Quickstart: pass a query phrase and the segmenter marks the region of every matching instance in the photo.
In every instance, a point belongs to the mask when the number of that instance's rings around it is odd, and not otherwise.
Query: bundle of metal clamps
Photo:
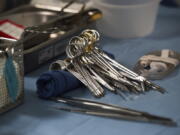
[[[73,37],[70,41],[68,47],[67,45],[66,50],[67,58],[64,60],[59,60],[52,64],[50,68],[57,68],[62,70],[66,70],[73,74],[73,75],[81,81],[84,85],[88,87],[92,94],[96,97],[100,97],[104,96],[105,92],[102,86],[106,87],[109,90],[115,93],[117,93],[121,95],[124,95],[124,93],[136,93],[138,94],[143,93],[150,90],[155,90],[160,92],[164,94],[165,90],[159,86],[151,82],[145,78],[132,71],[119,63],[112,58],[107,55],[103,50],[98,47],[98,41],[100,40],[100,36],[98,32],[95,30],[88,29],[86,30],[85,30],[78,36]]]

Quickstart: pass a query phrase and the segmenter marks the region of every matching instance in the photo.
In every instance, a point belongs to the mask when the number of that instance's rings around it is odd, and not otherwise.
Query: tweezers
[[[177,126],[177,123],[172,120],[169,118],[167,118],[150,114],[146,112],[143,112],[125,108],[119,106],[108,104],[102,103],[100,102],[83,99],[76,98],[62,97],[55,97],[50,99],[53,100],[53,101],[66,104],[72,106],[78,107],[79,108],[67,107],[55,107],[55,109],[71,112],[75,112],[79,113],[92,115],[106,117],[119,119],[133,121],[138,121],[152,123],[164,125],[169,126]]]

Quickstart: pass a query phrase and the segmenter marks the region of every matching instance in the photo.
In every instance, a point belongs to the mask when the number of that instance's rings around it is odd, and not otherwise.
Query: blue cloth
[[[42,74],[39,78],[36,83],[37,87],[37,93],[40,98],[46,98],[58,96],[64,93],[65,92],[69,92],[67,91],[73,90],[81,86],[81,82],[77,79],[71,74],[69,72],[63,71],[50,71]]]
[[[36,94],[36,82],[39,75],[48,70],[49,65],[48,64],[25,76],[25,100],[24,104],[9,112],[4,115],[0,116],[0,135],[179,135],[180,131],[180,126],[175,128],[167,127],[159,125],[110,119],[80,114],[73,113],[69,113],[53,109],[50,107],[55,105],[59,106],[63,106],[63,104],[57,104],[44,100],[39,99]],[[129,68],[132,69],[135,64],[140,57],[149,52],[157,50],[168,49],[175,50],[180,53],[180,9],[176,8],[169,8],[161,7],[159,13],[153,33],[143,38],[129,39],[125,40],[102,37],[100,43],[103,49],[115,55],[117,61]],[[158,84],[166,89],[168,93],[163,94],[153,91],[151,91],[141,95],[129,95],[134,99],[125,101],[119,96],[107,91],[105,97],[98,99],[94,98],[85,87],[78,88],[77,90],[66,93],[65,96],[70,96],[90,99],[111,104],[114,104],[129,108],[148,112],[154,114],[172,118],[180,125],[180,68],[178,68],[169,76],[162,80],[154,81]],[[58,58],[62,60],[62,57]]]

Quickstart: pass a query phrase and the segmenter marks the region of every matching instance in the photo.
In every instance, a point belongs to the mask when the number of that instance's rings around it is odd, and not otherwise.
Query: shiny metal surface
[[[72,112],[82,113],[85,114],[99,116],[111,118],[126,120],[134,121],[138,121],[151,123],[160,124],[168,126],[177,126],[177,123],[172,120],[172,119],[164,117],[153,115],[146,112],[143,112],[126,108],[114,105],[102,103],[100,102],[88,100],[87,99],[73,98],[58,97],[50,99],[56,102],[63,103],[74,107],[55,107],[55,109]]]
[[[0,90],[0,114],[13,108],[21,103],[22,103],[24,94],[24,76],[23,57],[23,46],[22,44],[18,44],[17,45],[16,40],[5,38],[0,37],[0,79],[1,77],[0,82],[1,85]],[[17,85],[13,85],[14,91],[16,92],[15,97],[12,97],[12,94],[10,94],[12,87],[8,87],[10,83],[11,84],[12,84],[14,83]],[[12,74],[15,79],[8,80],[8,77],[12,77]],[[9,72],[9,74],[5,74],[5,69],[11,72]],[[11,63],[6,64],[9,59],[12,63]],[[11,64],[12,68],[9,67],[10,65]],[[3,77],[4,79],[4,80],[2,79]]]
[[[7,19],[8,19],[12,21],[18,23],[16,24],[20,24],[26,27],[31,26],[37,25],[48,22],[49,21],[57,16],[57,14],[53,12],[47,11],[40,11],[36,12],[30,11],[32,12],[27,11],[29,12],[25,12],[13,14],[6,17],[1,18],[4,19],[2,18]]]
[[[75,76],[83,83],[87,86],[92,94],[96,97],[100,97],[104,96],[105,92],[101,86],[103,86],[107,88],[111,91],[115,93],[117,93],[121,91],[123,92],[125,91],[129,93],[141,94],[152,89],[160,92],[164,94],[165,90],[159,86],[149,81],[145,78],[144,77],[139,75],[127,68],[108,56],[104,51],[99,48],[98,48],[96,44],[100,37],[97,31],[93,30],[85,30],[78,36],[73,37],[70,41],[68,46],[66,48],[66,53],[67,57],[64,61],[58,62],[58,61],[51,65],[51,66],[50,70],[53,66],[53,65],[58,66],[60,70],[67,69],[68,71],[68,66],[71,65],[72,69],[70,72],[73,74],[76,73]],[[69,63],[67,64],[61,64],[63,63]],[[74,72],[71,71],[73,70]]]
[[[53,12],[55,13],[61,11],[68,2],[69,1],[61,2],[63,1],[58,1],[55,3],[53,3],[53,1],[46,2],[45,0],[43,1],[39,1],[37,0],[30,3],[31,4],[26,4],[26,2],[22,3],[25,4],[16,8],[14,8],[8,11],[3,12],[0,16],[6,16],[12,14],[20,13],[25,12],[29,12],[48,11]],[[80,12],[80,11],[84,5],[83,3],[78,3],[76,2],[72,4],[63,10],[66,13],[76,13]],[[0,11],[4,9],[6,5],[7,1],[6,3],[5,0],[1,0],[0,5]]]
[[[65,41],[67,37],[71,35],[85,27],[89,25],[97,20],[102,17],[102,12],[97,9],[90,9],[84,10],[84,5],[80,8],[81,12],[76,14],[70,13],[65,11],[68,5],[65,4],[64,7],[61,7],[62,11],[55,11],[57,12],[44,8],[38,8],[32,5],[24,6],[14,9],[1,15],[0,16],[0,20],[7,19],[8,19],[18,24],[22,24],[25,28],[24,32],[21,36],[21,41],[23,41],[24,47],[24,55],[31,55],[32,53],[36,53],[36,55],[40,56],[38,54],[40,50],[50,47],[52,47],[52,51],[56,52],[55,54],[49,55],[52,58],[58,55],[63,53],[65,49]],[[58,50],[53,47],[53,43],[55,43],[60,40],[62,40],[61,44],[57,46],[59,49]],[[37,56],[33,58],[39,61],[35,62],[39,64],[36,65],[39,65],[43,63],[40,59],[42,58],[37,59]],[[50,58],[46,59],[43,59],[43,61],[48,61]],[[29,65],[28,60],[27,63],[25,61],[25,65]],[[27,71],[30,71],[29,67]]]
[[[71,35],[81,29],[92,23],[101,17],[101,13],[99,10],[95,9],[90,9],[88,10],[82,11],[81,13],[77,14],[67,14],[63,16],[59,16],[46,23],[30,27],[26,28],[25,31],[25,41],[29,41],[29,40],[33,39],[34,42],[39,42],[41,37],[43,42],[46,40],[42,38],[45,37],[43,38],[53,39],[48,41],[63,39],[64,39],[70,35]],[[36,50],[40,47],[41,49],[40,45],[38,46],[34,46],[31,49]],[[31,45],[27,45],[26,43],[27,48],[30,49]],[[55,38],[53,37],[52,36],[53,33],[55,36]],[[41,46],[45,47],[44,43],[43,45]],[[27,54],[30,50],[27,52],[26,52]],[[35,47],[37,48],[34,48]]]
[[[10,44],[17,41],[18,40],[8,38],[0,37],[0,44],[6,44]],[[2,46],[3,45],[1,45],[1,46]]]
[[[84,5],[83,2],[80,2],[76,0],[31,0],[30,4],[31,2],[31,6],[32,5],[38,8],[44,9],[48,9],[54,11],[59,11],[63,10],[64,12],[71,13],[79,13],[81,9]],[[66,6],[67,5],[69,6]]]
[[[5,12],[6,13],[2,13],[0,16],[5,16],[18,13],[28,12],[32,12],[45,11],[52,11],[47,9],[42,9],[38,8],[33,5],[24,5],[22,6],[21,6],[17,8],[15,8]]]

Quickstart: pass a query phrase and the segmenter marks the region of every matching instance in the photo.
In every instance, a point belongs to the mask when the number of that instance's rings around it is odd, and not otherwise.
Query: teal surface
[[[25,103],[16,109],[0,116],[0,135],[179,135],[180,133],[180,83],[180,74],[179,69],[163,80],[156,81],[154,82],[165,88],[169,92],[164,95],[154,91],[149,92],[143,95],[135,96],[136,95],[131,95],[132,100],[125,101],[119,96],[106,91],[106,96],[100,99],[96,99],[90,95],[89,91],[85,88],[80,88],[66,94],[76,97],[89,98],[89,99],[98,100],[107,103],[116,104],[122,106],[144,111],[155,114],[171,118],[178,122],[179,126],[175,128],[152,124],[134,122],[104,118],[73,113],[69,113],[52,109],[51,106],[56,105],[64,106],[61,104],[57,104],[42,100],[37,97],[35,84],[36,80],[40,74],[48,69],[48,64],[25,77]],[[151,51],[165,49],[171,49],[180,52],[180,9],[173,9],[161,7],[154,32],[150,35],[144,38],[125,40],[117,40],[104,37],[101,42],[102,48],[107,51],[114,54],[116,58],[116,60],[128,67],[132,68],[137,61],[139,57]]]
[[[6,80],[6,84],[8,89],[8,93],[11,100],[11,102],[15,102],[15,101],[17,98],[19,86],[18,86],[19,84],[17,75],[14,63],[13,64],[13,60],[12,57],[8,57],[5,64],[4,71],[4,75]]]

